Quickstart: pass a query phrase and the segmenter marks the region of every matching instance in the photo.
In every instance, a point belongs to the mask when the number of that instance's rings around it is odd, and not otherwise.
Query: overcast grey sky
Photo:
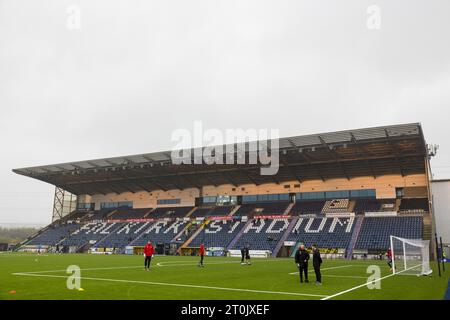
[[[303,0],[125,0],[121,1],[105,0],[0,0],[0,142],[2,147],[0,173],[0,222],[50,222],[53,192],[53,186],[11,173],[12,168],[172,149],[171,132],[179,128],[192,129],[193,121],[202,120],[205,128],[280,128],[280,136],[287,136],[410,122],[421,122],[428,142],[441,145],[437,157],[432,161],[435,178],[450,178],[450,0],[390,0],[386,1],[344,0],[307,1]],[[368,29],[367,20],[373,16],[365,11],[372,4],[381,9],[380,29]],[[71,28],[74,16],[71,6],[80,11],[80,29]]]

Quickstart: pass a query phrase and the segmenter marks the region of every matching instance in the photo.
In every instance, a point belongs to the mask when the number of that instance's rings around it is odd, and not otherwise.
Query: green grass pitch
[[[365,261],[325,260],[322,266],[323,286],[314,285],[315,278],[311,263],[309,271],[310,283],[300,284],[296,267],[292,259],[253,259],[251,266],[241,266],[239,258],[205,257],[205,268],[197,267],[198,257],[155,256],[152,261],[152,266],[149,272],[143,270],[143,256],[70,254],[66,255],[48,254],[41,255],[17,253],[0,253],[0,299],[134,299],[190,299],[211,300],[215,299],[234,300],[257,299],[298,299],[383,299],[387,300],[408,299],[433,299],[442,300],[446,291],[450,272],[444,273],[442,277],[438,277],[436,262],[431,262],[433,274],[427,277],[403,275],[390,276],[389,268],[384,261]],[[66,282],[69,275],[66,271],[69,265],[78,265],[81,269],[81,286],[85,291],[71,290],[67,289]],[[368,276],[367,269],[368,265],[378,265],[384,278],[380,281],[381,289],[368,289],[365,285]]]

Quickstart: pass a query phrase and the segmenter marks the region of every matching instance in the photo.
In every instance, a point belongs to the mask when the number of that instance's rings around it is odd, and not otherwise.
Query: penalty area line
[[[365,283],[354,287],[337,293],[323,298],[320,300],[328,300],[330,299],[344,294],[358,289],[364,287],[366,287],[369,283],[372,284],[376,282],[380,282],[380,281],[400,274],[404,272],[412,269],[418,267],[416,266],[420,266],[420,264],[406,269],[399,272],[390,274],[380,278],[374,280],[369,282],[369,281]]]
[[[168,283],[162,282],[141,281],[135,280],[112,279],[104,278],[82,277],[73,277],[75,278],[84,280],[101,281],[111,282],[130,283],[152,285],[161,286],[184,287],[188,288],[205,289],[225,291],[250,292],[250,293],[271,294],[286,295],[299,296],[305,296],[323,298],[328,296],[325,295],[311,294],[291,292],[273,291],[246,289],[224,287],[206,286],[187,284]],[[14,273],[11,275],[20,276],[45,277],[54,278],[68,278],[67,276],[51,275],[46,275],[23,273]]]

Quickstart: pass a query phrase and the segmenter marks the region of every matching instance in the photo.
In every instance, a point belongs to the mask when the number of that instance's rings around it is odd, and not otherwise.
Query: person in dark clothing
[[[245,255],[246,263],[247,265],[251,265],[250,258],[249,250],[249,246],[248,244],[245,248]]]
[[[320,267],[322,263],[322,259],[319,250],[315,244],[312,245],[313,257],[313,265],[316,277],[316,285],[321,285],[321,274]]]
[[[308,268],[309,254],[306,250],[304,245],[301,245],[295,255],[295,263],[296,263],[298,268],[299,268],[300,279],[300,283],[303,283],[303,273],[305,277],[305,282],[308,283]]]
[[[244,263],[245,255],[245,249],[244,245],[241,249],[241,265],[242,265],[246,264]]]

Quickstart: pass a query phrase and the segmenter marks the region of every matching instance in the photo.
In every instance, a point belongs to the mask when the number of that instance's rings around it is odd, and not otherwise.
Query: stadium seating
[[[317,214],[321,213],[325,203],[324,201],[308,200],[298,200],[295,204],[290,211],[290,214],[296,216],[294,215],[311,214]]]
[[[327,200],[322,210],[322,213],[331,213],[348,212],[349,203],[349,199],[336,199],[332,200]]]
[[[389,247],[390,235],[406,238],[415,239],[422,239],[423,218],[419,216],[407,216],[403,217],[397,216],[395,217],[365,217],[356,244],[354,248],[361,249],[385,250]]]
[[[122,208],[118,208],[110,217],[109,215],[109,219],[141,219],[153,209],[149,208],[144,208],[134,209],[123,207]]]
[[[367,212],[377,212],[381,210],[381,202],[375,199],[361,199],[357,200],[353,211],[357,214],[361,214]]]
[[[42,233],[30,240],[26,245],[55,245],[71,234],[74,231],[80,227],[78,224],[72,223],[74,224],[54,225],[50,225],[49,228]]]
[[[233,245],[232,249],[239,249],[249,244],[251,250],[268,250],[273,251],[281,237],[289,226],[289,220],[284,218],[285,219],[253,219],[245,228],[243,233],[237,242]]]
[[[236,211],[234,215],[237,216],[246,216],[250,214],[254,211],[255,207],[254,204],[242,204],[238,210]]]
[[[355,206],[353,211],[357,214],[362,214],[368,212],[378,212],[395,211],[395,205],[396,199],[358,199],[356,202]]]
[[[181,220],[173,221],[161,220],[153,223],[146,227],[136,239],[132,243],[132,245],[137,246],[143,246],[149,241],[156,244],[161,243],[169,243],[184,229],[188,222]],[[185,241],[187,237],[187,235],[183,233],[180,240]]]
[[[238,211],[233,215],[238,216],[242,216],[254,214],[255,215],[282,215],[287,208],[290,202],[266,202],[264,203],[252,203],[242,204]]]
[[[234,208],[234,206],[215,206],[209,213],[209,215],[212,217],[217,217],[228,216]]]
[[[401,202],[400,207],[400,211],[407,212],[428,212],[429,208],[428,200],[425,198],[422,199],[420,198],[418,199],[402,199]]]
[[[118,209],[112,208],[114,209],[109,208],[107,209],[103,209],[94,211],[94,212],[83,217],[83,220],[88,220],[92,221],[101,220],[106,220],[111,213]]]
[[[186,216],[193,208],[194,207],[161,207],[153,210],[147,217],[148,218],[154,219],[169,218],[181,218]]]
[[[213,209],[212,207],[199,207],[201,208],[196,208],[196,209],[190,216],[190,218],[205,217],[210,216]]]
[[[350,242],[354,225],[354,217],[347,218],[327,217],[300,217],[293,229],[286,239],[288,241],[299,241],[304,243],[308,247],[315,243],[319,248],[342,249],[346,249]]]
[[[92,211],[82,210],[77,210],[75,211],[74,211],[68,215],[62,218],[61,221],[69,221],[80,220],[82,219],[89,214],[90,214],[94,213]]]
[[[232,220],[214,220],[209,222],[207,226],[197,235],[189,245],[191,247],[198,247],[202,243],[207,247],[220,247],[227,248],[228,245],[245,225],[245,223],[240,221]]]
[[[117,229],[108,236],[104,238],[94,245],[96,247],[118,248],[122,249],[134,240],[152,224],[152,222],[130,222],[128,223],[124,223],[121,227]]]
[[[109,223],[103,222],[99,223],[91,222],[82,226],[78,229],[74,231],[71,235],[61,242],[62,245],[67,246],[75,246],[79,247],[86,244],[91,241],[95,241],[96,242],[107,236],[117,228],[125,223]]]
[[[347,249],[353,234],[355,217],[327,217],[323,213],[334,213],[347,212],[351,204],[348,199],[326,201],[310,200],[297,201],[289,213],[299,217],[295,225],[288,233],[289,219],[254,219],[259,215],[282,215],[290,203],[286,202],[258,203],[242,204],[235,216],[249,215],[251,220],[248,224],[235,220],[211,220],[205,227],[189,244],[190,247],[196,247],[203,243],[208,247],[214,246],[235,249],[239,249],[247,244],[254,250],[274,250],[282,237],[287,241],[304,242],[308,247],[315,243],[321,248],[340,249]],[[183,218],[195,207],[170,207],[157,209],[145,208],[141,209],[123,208],[98,210],[93,212],[77,211],[70,214],[71,219],[77,218],[88,222],[84,224],[53,224],[47,229],[30,240],[27,245],[58,245],[82,247],[89,242],[96,247],[123,248],[128,245],[141,246],[150,241],[156,244],[169,243],[178,235],[181,242],[186,241],[196,230],[195,225],[186,232],[181,232],[191,222],[173,218]],[[423,217],[415,215],[389,217],[385,215],[380,217],[366,216],[362,223],[359,234],[355,233],[352,243],[355,249],[384,250],[389,246],[389,236],[393,235],[406,238],[422,238]],[[357,213],[393,211],[396,205],[396,199],[357,199],[353,211]],[[194,209],[191,218],[214,216],[228,216],[235,206],[206,206]],[[427,199],[402,199],[399,212],[425,212],[428,208]],[[152,218],[158,220],[138,222],[106,222],[105,219],[118,220]]]
[[[213,216],[228,216],[231,212],[233,210],[234,206],[215,206],[213,207],[200,207],[195,210],[190,216],[190,218],[204,217]]]
[[[396,211],[396,199],[383,199],[378,201],[381,203],[381,207],[380,210],[384,212],[391,211],[389,212]]]

